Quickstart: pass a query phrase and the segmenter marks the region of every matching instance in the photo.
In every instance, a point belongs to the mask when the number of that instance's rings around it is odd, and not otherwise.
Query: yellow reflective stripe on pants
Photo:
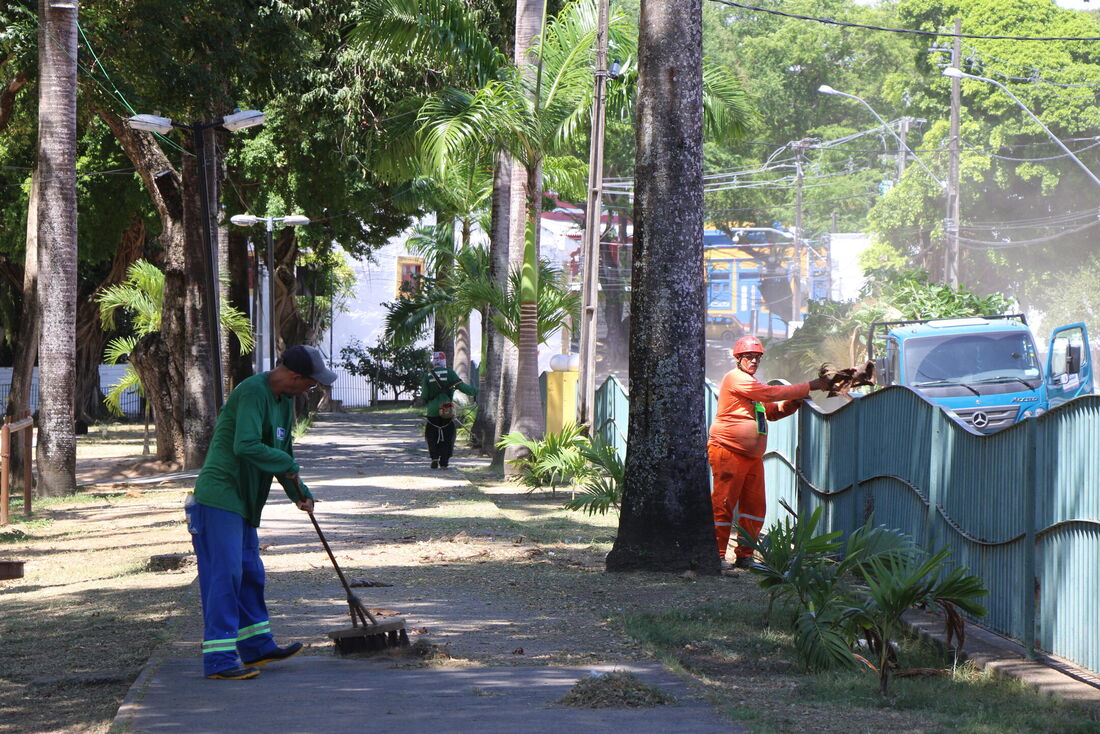
[[[229,638],[227,639],[220,639],[204,641],[202,647],[203,653],[222,652],[236,652],[236,638]]]
[[[268,620],[239,630],[236,641],[240,641],[262,634],[266,634],[270,633],[270,625]]]

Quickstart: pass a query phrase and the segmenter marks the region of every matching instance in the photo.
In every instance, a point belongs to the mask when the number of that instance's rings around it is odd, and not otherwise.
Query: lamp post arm
[[[906,143],[880,115],[875,111],[873,107],[863,99],[855,95],[834,90],[835,94],[853,99],[859,102],[870,111],[873,116],[879,121],[882,126],[886,128],[905,152],[913,157],[913,158],[930,177],[943,189],[947,185],[934,174],[930,170],[923,162],[909,147]]]
[[[1084,171],[1093,182],[1100,186],[1100,179],[1057,137],[1017,96],[1004,85],[994,79],[972,75],[966,76],[988,82],[996,86],[1006,93],[1062,150]]]

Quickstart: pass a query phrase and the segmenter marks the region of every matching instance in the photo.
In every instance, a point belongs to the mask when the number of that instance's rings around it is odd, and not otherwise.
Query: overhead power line
[[[928,31],[871,25],[810,16],[734,2],[730,0],[709,0],[713,2],[743,9],[795,19],[811,21],[831,25],[929,37],[950,37],[995,40],[1036,41],[1100,41],[1100,36],[1079,37],[1075,36],[1022,36],[971,34],[964,33],[956,34],[944,31]]]

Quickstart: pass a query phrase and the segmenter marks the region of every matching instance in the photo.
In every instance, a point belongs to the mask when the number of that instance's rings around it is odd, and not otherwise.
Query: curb
[[[1100,708],[1100,677],[1070,662],[1046,656],[1029,659],[1023,645],[969,622],[967,626],[966,642],[959,658],[973,662],[979,668],[1002,678],[1017,680],[1041,693],[1062,699],[1071,703]],[[948,648],[941,618],[931,613],[912,610],[903,615],[903,621],[918,634]]]

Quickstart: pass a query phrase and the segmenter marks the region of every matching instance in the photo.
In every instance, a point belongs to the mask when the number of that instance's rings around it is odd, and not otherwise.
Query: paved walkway
[[[522,588],[513,597],[481,597],[461,581],[462,570],[443,561],[433,583],[402,584],[400,566],[387,564],[385,545],[414,541],[425,528],[417,525],[417,510],[451,500],[471,518],[492,512],[493,506],[455,470],[432,471],[424,458],[417,420],[397,415],[324,415],[296,450],[305,477],[319,500],[316,515],[348,576],[379,574],[394,585],[359,589],[369,606],[399,609],[415,632],[430,630],[429,640],[448,649],[453,658],[477,660],[481,651],[508,651],[526,645],[528,654],[505,665],[410,667],[407,660],[383,658],[337,658],[323,632],[348,626],[343,593],[307,520],[274,489],[260,532],[268,578],[267,598],[277,639],[313,641],[303,655],[266,667],[258,678],[246,681],[208,681],[200,673],[201,615],[193,583],[183,613],[172,622],[170,640],[153,654],[117,714],[115,728],[127,732],[261,732],[275,734],[369,731],[383,733],[517,732],[559,734],[564,731],[699,732],[738,732],[738,725],[719,716],[695,689],[657,663],[582,652],[598,647],[599,631],[586,640],[558,640],[552,633],[565,609],[540,611],[547,634],[531,634],[531,608],[524,604]],[[579,679],[595,671],[626,670],[675,696],[676,704],[643,709],[586,710],[554,705]],[[541,665],[536,663],[540,646],[551,655],[564,651],[584,661],[584,665]],[[471,459],[455,458],[451,467]]]

